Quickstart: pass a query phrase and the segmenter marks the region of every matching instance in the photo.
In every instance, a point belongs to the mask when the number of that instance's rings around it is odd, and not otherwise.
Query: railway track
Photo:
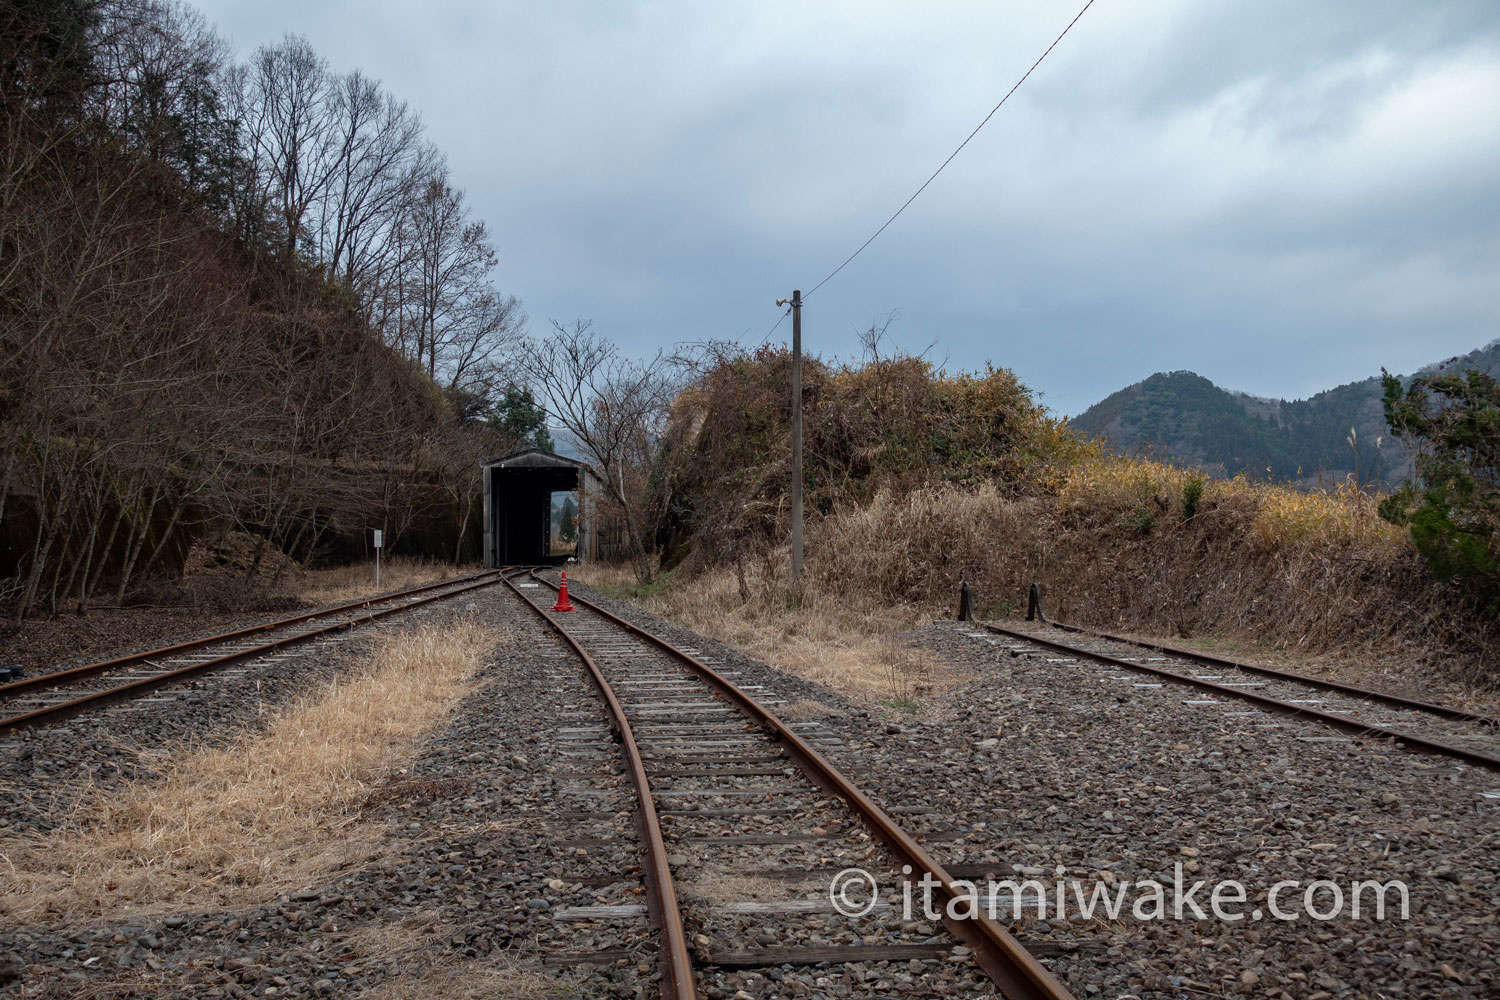
[[[142,696],[160,688],[253,659],[278,656],[294,646],[496,583],[499,578],[496,571],[487,571],[321,609],[270,622],[106,660],[14,680],[0,685],[0,738],[30,727],[59,722],[74,715]]]
[[[824,758],[816,745],[835,736],[781,720],[762,699],[689,649],[679,648],[574,595],[577,610],[564,614],[548,610],[556,586],[533,571],[525,583],[507,578],[504,583],[563,638],[582,663],[605,705],[614,751],[601,727],[579,724],[566,730],[576,743],[570,763],[577,778],[606,784],[621,763],[632,790],[646,896],[645,912],[657,933],[661,996],[676,1000],[735,991],[726,974],[745,969],[817,968],[833,989],[845,968],[874,969],[870,978],[839,984],[832,995],[881,995],[881,971],[915,962],[942,966],[949,979],[933,994],[1062,1000],[1071,996],[1037,959],[983,913],[971,918],[947,916],[947,903],[962,891],[925,848]],[[829,880],[856,867],[875,874],[884,890],[864,919],[848,918],[834,909]],[[896,903],[902,878],[931,880],[944,929],[903,920]],[[713,884],[748,874],[784,888],[791,898],[756,902],[714,898]],[[559,909],[555,919],[584,921],[628,918],[640,910],[628,905]],[[580,824],[608,819],[613,813],[602,810],[571,816]],[[819,941],[809,942],[808,923],[817,923]],[[684,878],[694,891],[678,892]]]
[[[985,623],[976,637],[1002,636],[1011,641],[1016,652],[1029,646],[1058,655],[1049,662],[1063,664],[1083,660],[1130,673],[1107,674],[1099,680],[1105,684],[1128,684],[1135,688],[1158,688],[1176,684],[1192,689],[1196,695],[1181,700],[1189,708],[1225,712],[1242,717],[1266,714],[1267,720],[1255,724],[1269,732],[1288,728],[1295,721],[1315,724],[1315,729],[1292,734],[1297,741],[1336,742],[1357,739],[1391,740],[1405,750],[1445,757],[1500,772],[1500,720],[1330,680],[1301,675],[1048,621],[1041,627],[1022,629]],[[1271,715],[1286,717],[1290,722],[1272,721]]]

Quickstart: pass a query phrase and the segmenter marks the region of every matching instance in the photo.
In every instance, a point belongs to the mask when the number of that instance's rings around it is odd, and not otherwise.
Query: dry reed
[[[143,762],[162,776],[112,794],[94,793],[73,823],[38,839],[0,841],[0,912],[12,921],[81,914],[101,915],[185,905],[234,904],[264,899],[361,859],[377,849],[377,834],[357,826],[357,808],[373,785],[412,756],[418,738],[448,713],[468,690],[494,635],[473,621],[453,627],[417,629],[392,636],[378,645],[365,667],[294,704],[268,726],[224,748],[174,748]]]
[[[1466,608],[1432,578],[1404,531],[1380,519],[1373,497],[1349,484],[1327,491],[1304,491],[1242,479],[1202,480],[1202,492],[1186,505],[1185,490],[1197,474],[1162,463],[1094,455],[1057,468],[1034,491],[1005,492],[992,480],[971,488],[942,482],[901,493],[882,491],[867,503],[809,522],[806,595],[802,608],[787,609],[785,550],[744,564],[744,585],[733,567],[719,566],[689,578],[678,576],[640,598],[654,611],[815,680],[863,698],[907,700],[906,689],[940,688],[953,678],[940,666],[910,672],[893,663],[888,637],[929,617],[953,617],[960,580],[971,582],[981,617],[1001,618],[1024,609],[1028,585],[1042,583],[1050,613],[1082,624],[1237,645],[1247,650],[1314,653],[1353,665],[1378,658],[1401,664],[1413,681],[1435,667],[1447,678],[1488,687],[1499,684],[1500,625]],[[582,579],[592,582],[601,571],[587,566]]]
[[[1450,677],[1495,684],[1496,628],[1464,608],[1429,575],[1404,532],[1378,518],[1374,499],[1352,487],[1307,493],[1243,480],[1207,480],[1190,516],[1183,509],[1184,488],[1193,474],[1158,463],[1103,458],[1076,465],[1054,495],[1007,497],[988,483],[970,491],[949,485],[923,488],[901,497],[883,494],[861,509],[834,513],[811,531],[809,564],[820,577],[875,591],[888,603],[924,607],[950,618],[960,579],[972,583],[981,617],[1002,617],[1022,610],[1030,583],[1041,582],[1053,616],[1088,625],[1140,631],[1173,638],[1210,637],[1255,649],[1325,654],[1350,662],[1381,657],[1439,667]]]

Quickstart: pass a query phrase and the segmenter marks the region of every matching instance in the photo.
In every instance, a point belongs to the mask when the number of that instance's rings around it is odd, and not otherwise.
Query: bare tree
[[[461,312],[443,332],[439,344],[443,376],[450,391],[458,390],[490,400],[511,383],[506,364],[523,344],[526,316],[515,296],[502,295],[488,285],[468,297]]]
[[[363,298],[372,294],[380,263],[404,209],[426,180],[441,171],[441,156],[424,138],[420,119],[407,104],[381,92],[379,84],[357,71],[334,79],[331,91],[336,134],[324,197],[316,207],[316,253],[345,284]]]
[[[402,326],[401,342],[409,346],[407,353],[422,363],[429,376],[436,380],[440,374],[439,359],[453,336],[453,329],[463,323],[472,297],[485,290],[486,280],[496,260],[484,224],[470,218],[464,206],[462,192],[453,189],[443,177],[429,180],[402,220],[399,238],[411,251],[411,264],[404,297],[408,307],[400,319]]]
[[[287,35],[278,45],[259,48],[247,70],[234,78],[242,89],[237,98],[237,111],[240,116],[251,161],[257,165],[257,178],[266,186],[270,205],[277,213],[283,229],[284,251],[290,259],[304,235],[309,212],[323,197],[332,177],[333,154],[339,138],[330,78],[326,62],[301,36]]]
[[[0,355],[0,521],[5,527],[3,595],[15,620],[69,602],[82,612],[101,591],[123,599],[134,578],[179,567],[190,536],[210,524],[240,527],[273,548],[305,560],[329,532],[355,533],[373,516],[391,532],[450,513],[462,530],[475,519],[475,440],[455,414],[468,394],[490,394],[525,322],[518,303],[491,284],[494,258],[484,226],[470,217],[413,112],[358,74],[335,78],[305,41],[290,37],[236,70],[223,66],[224,47],[199,15],[174,0],[86,0],[0,6]],[[426,378],[380,338],[409,320]],[[395,325],[382,330],[368,320],[391,301]]]
[[[603,475],[607,493],[619,507],[631,549],[630,556],[639,581],[652,580],[651,554],[643,528],[649,492],[646,478],[652,453],[679,385],[676,369],[660,351],[647,361],[624,358],[613,343],[593,333],[591,321],[579,319],[569,327],[552,320],[553,333],[532,343],[520,362],[542,397],[550,415],[580,443]]]
[[[94,105],[106,124],[151,160],[171,166],[194,188],[209,181],[210,162],[223,151],[230,136],[219,106],[218,75],[229,48],[198,11],[179,3],[156,0],[115,0],[98,6],[100,16],[94,48],[99,84],[94,91]]]

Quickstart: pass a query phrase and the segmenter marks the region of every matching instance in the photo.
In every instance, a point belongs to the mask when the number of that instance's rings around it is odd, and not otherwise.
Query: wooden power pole
[[[791,588],[793,601],[800,606],[802,598],[803,546],[803,456],[801,329],[801,291],[793,290],[791,302],[793,321],[792,360],[791,434],[792,440],[791,481]]]

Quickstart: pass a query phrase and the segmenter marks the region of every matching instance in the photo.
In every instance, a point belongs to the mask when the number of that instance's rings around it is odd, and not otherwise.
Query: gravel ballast
[[[1496,994],[1497,918],[1492,889],[1500,873],[1496,825],[1500,776],[1262,715],[1188,702],[1194,695],[980,635],[970,625],[936,623],[909,636],[961,681],[910,710],[861,705],[575,584],[575,591],[708,655],[780,702],[823,707],[824,752],[961,877],[1119,885],[1153,878],[1170,889],[1180,867],[1185,884],[1235,878],[1248,888],[1248,912],[1278,880],[1403,880],[1410,888],[1410,919],[1133,919],[1082,919],[1075,913],[1002,919],[1076,995],[1087,997],[1487,997]],[[370,839],[366,856],[322,882],[228,911],[182,909],[8,928],[6,946],[20,978],[0,987],[18,996],[345,996],[391,991],[407,981],[433,983],[434,995],[474,993],[482,976],[514,976],[497,995],[653,996],[654,940],[646,919],[618,915],[642,896],[627,787],[595,699],[573,657],[508,592],[492,587],[411,617],[473,614],[502,628],[478,687],[403,769],[369,791],[348,834]],[[28,736],[29,760],[0,760],[9,836],[70,821],[67,797],[50,798],[73,768],[133,778],[131,747],[76,722],[69,734]],[[235,681],[203,704],[159,703],[132,710],[131,742],[148,747],[245,724],[339,666],[330,649],[314,647],[253,679]],[[921,995],[942,970],[915,960],[911,967],[819,976],[774,968],[714,973],[715,997],[844,996],[867,974],[881,996]],[[934,929],[877,910],[861,930],[908,939]],[[721,848],[711,860],[721,871],[764,864],[763,857]],[[799,915],[808,935],[843,940],[824,915]],[[612,907],[608,920],[557,919],[559,910]],[[728,912],[699,929],[732,939],[737,917]],[[726,894],[683,878],[683,891],[718,900]],[[700,832],[701,819],[673,816],[678,832]],[[900,904],[900,884],[881,885],[883,899]],[[1300,910],[1300,889],[1281,902]]]
[[[1165,885],[1168,914],[1179,863],[1184,886],[1206,882],[1193,898],[1204,908],[1215,882],[1233,879],[1246,885],[1242,920],[1178,918],[1138,920],[1079,919],[1073,905],[1068,920],[1023,918],[1012,927],[1022,943],[1041,951],[1067,949],[1045,962],[1079,996],[1490,997],[1500,990],[1500,930],[1492,888],[1500,877],[1500,774],[1398,750],[1383,741],[1353,740],[1321,727],[1228,705],[1195,705],[1193,692],[1143,678],[977,633],[972,625],[942,622],[915,631],[908,638],[963,681],[911,711],[858,706],[681,629],[665,624],[662,634],[698,643],[799,697],[838,707],[846,747],[828,751],[837,766],[864,769],[861,786],[894,814],[913,803],[935,811],[903,818],[909,830],[961,835],[931,848],[942,864],[972,871],[976,881],[1037,879],[1051,891],[1059,880],[1111,886],[1151,879]],[[1354,881],[1402,881],[1409,887],[1410,918],[1379,921],[1366,916],[1282,921],[1268,915],[1264,895],[1283,879],[1301,883],[1277,898],[1284,912],[1302,910],[1302,891],[1313,881],[1330,880],[1346,891]],[[643,626],[654,619],[626,603],[601,602]],[[1332,904],[1326,886],[1313,899],[1320,913]]]

